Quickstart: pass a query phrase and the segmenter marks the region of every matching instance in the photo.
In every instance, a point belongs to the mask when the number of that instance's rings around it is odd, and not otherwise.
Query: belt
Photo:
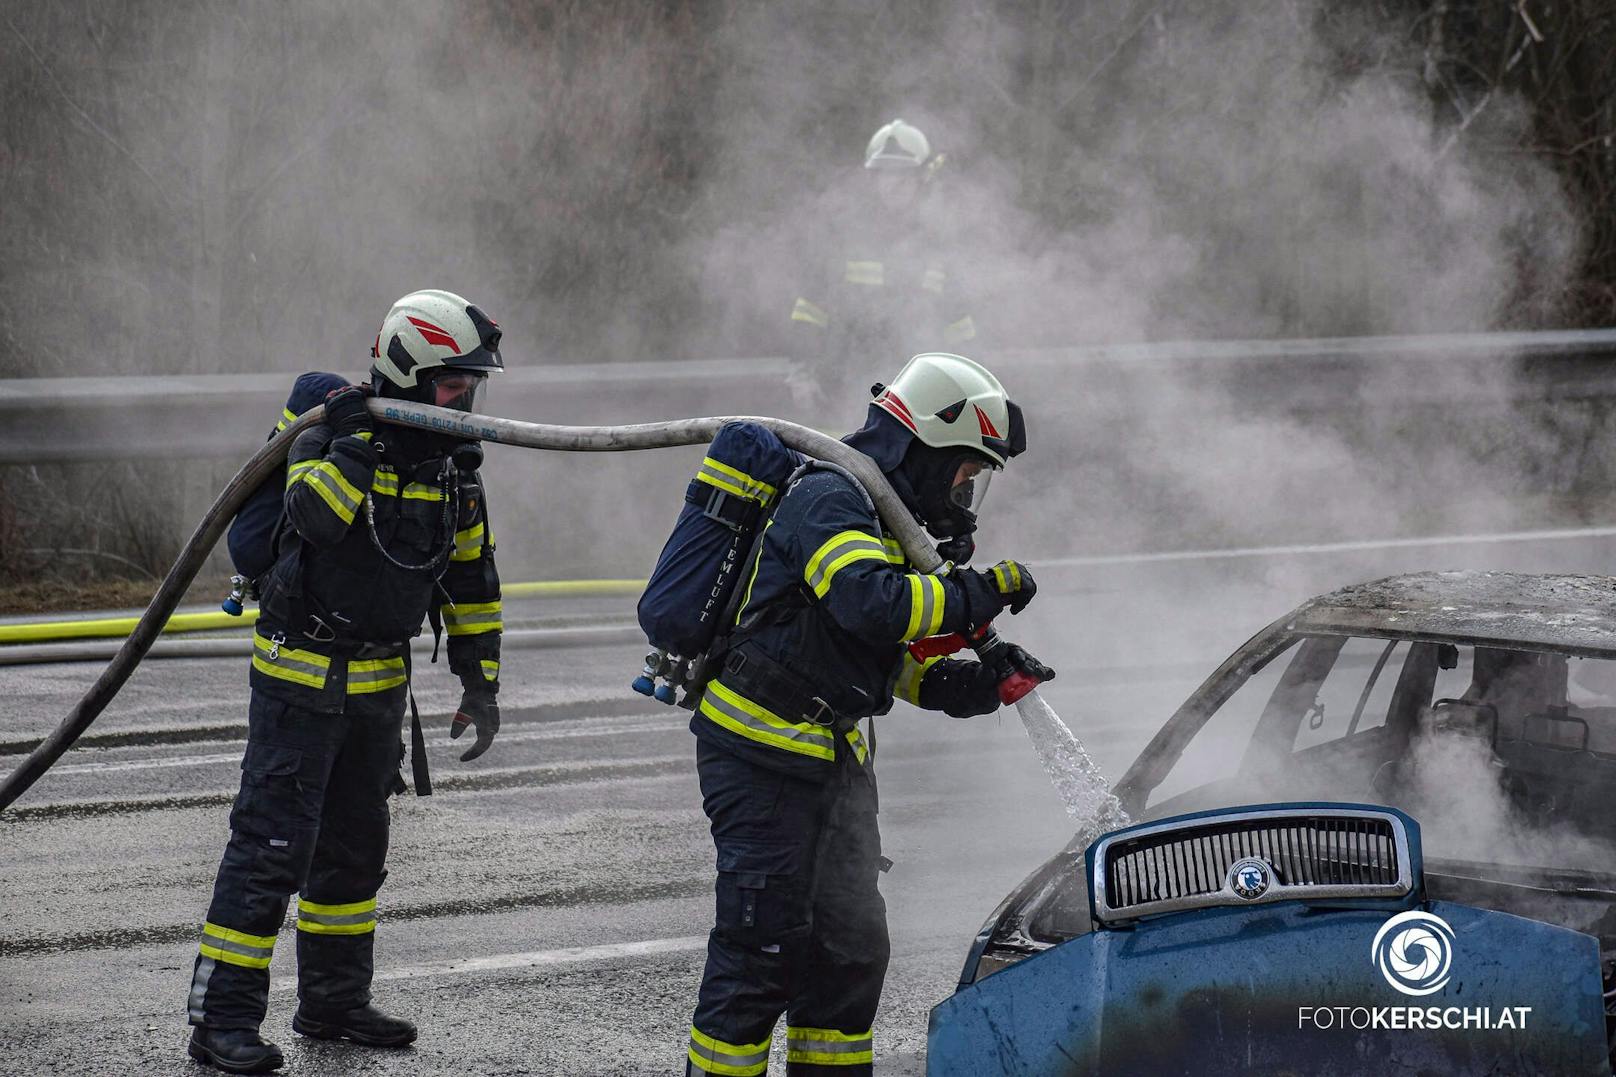
[[[259,631],[285,646],[310,649],[328,657],[355,660],[367,660],[408,655],[409,641],[369,642],[335,638],[331,635],[315,632],[294,633],[283,627],[270,624],[262,617],[259,622]]]
[[[825,726],[841,734],[856,726],[858,718],[840,714],[803,679],[754,648],[732,651],[725,660],[722,678],[725,684],[784,719]]]

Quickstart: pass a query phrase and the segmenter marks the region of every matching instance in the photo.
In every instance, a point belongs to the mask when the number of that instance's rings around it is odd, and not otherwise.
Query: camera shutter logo
[[[1371,952],[1373,962],[1391,986],[1403,993],[1412,996],[1430,995],[1445,987],[1451,976],[1454,933],[1449,924],[1440,917],[1418,910],[1412,910],[1392,916],[1376,933]]]

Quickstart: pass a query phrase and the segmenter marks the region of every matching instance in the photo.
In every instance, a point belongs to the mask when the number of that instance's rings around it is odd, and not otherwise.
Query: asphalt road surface
[[[296,958],[289,925],[280,937],[266,1035],[286,1049],[288,1072],[390,1074],[679,1073],[712,910],[712,852],[697,789],[686,713],[629,693],[641,650],[632,645],[512,649],[502,664],[504,729],[486,757],[463,765],[445,733],[457,686],[443,667],[418,669],[417,694],[428,722],[436,796],[395,798],[392,847],[377,942],[377,1003],[420,1024],[420,1041],[406,1051],[375,1051],[302,1039],[290,1031]],[[186,986],[239,772],[247,695],[245,659],[188,659],[147,662],[86,738],[0,820],[0,1073],[202,1073],[184,1057]],[[1001,628],[1061,671],[1045,694],[1113,776],[1225,653],[1310,593],[1389,572],[1446,566],[1600,572],[1612,563],[1616,541],[1592,537],[1288,551],[1279,555],[1047,566],[1035,606]],[[900,706],[877,724],[882,841],[895,866],[883,880],[894,950],[876,1031],[879,1074],[923,1073],[927,1010],[950,992],[970,938],[1001,897],[1073,831],[1012,711],[962,722]],[[1,768],[56,723],[100,671],[99,663],[0,667]],[[512,603],[513,625],[627,623],[630,600]]]

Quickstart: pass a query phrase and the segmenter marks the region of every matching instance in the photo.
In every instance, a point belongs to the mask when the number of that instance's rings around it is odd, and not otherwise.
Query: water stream
[[[1109,783],[1083,745],[1038,691],[1034,690],[1015,703],[1017,710],[1041,763],[1068,813],[1078,825],[1079,831],[1087,831],[1092,838],[1130,824],[1131,820],[1116,796],[1111,792]]]

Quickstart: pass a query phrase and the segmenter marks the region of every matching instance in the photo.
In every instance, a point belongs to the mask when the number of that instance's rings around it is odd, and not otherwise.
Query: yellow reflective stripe
[[[299,417],[288,408],[283,407],[282,418],[277,424],[276,429],[277,432],[285,430],[289,424],[296,420]]]
[[[328,657],[315,652],[279,646],[254,630],[252,667],[265,675],[316,689],[324,689],[330,662]]]
[[[480,556],[485,532],[485,524],[480,522],[469,528],[456,532],[454,537],[455,547],[450,559],[456,562],[474,561]]]
[[[321,904],[299,898],[297,929],[310,934],[337,935],[354,935],[374,932],[377,923],[376,899],[372,897],[358,902],[338,904]]]
[[[443,605],[440,610],[446,632],[452,636],[477,634],[502,630],[502,606],[499,599],[491,602],[450,605]]]
[[[810,558],[804,570],[804,578],[817,597],[824,597],[828,591],[834,574],[848,564],[861,560],[877,560],[888,563],[887,550],[880,537],[864,532],[850,530],[837,533],[819,547]]]
[[[769,1046],[769,1039],[756,1044],[731,1044],[710,1036],[691,1026],[688,1058],[695,1067],[705,1073],[724,1075],[724,1077],[755,1077],[766,1072]]]
[[[377,922],[373,913],[367,918],[350,923],[329,923],[319,920],[300,916],[296,925],[297,930],[310,934],[329,935],[355,935],[372,933],[376,930]]]
[[[930,610],[927,622],[922,632],[922,637],[939,634],[946,611],[946,594],[941,579],[933,575],[921,576],[930,593]]]
[[[367,442],[371,441],[373,437],[373,431],[361,431],[347,436],[352,436],[357,438],[362,441]]]
[[[921,282],[921,287],[925,290],[939,294],[943,292],[947,275],[942,269],[936,266],[930,266],[924,271]]]
[[[735,624],[739,625],[751,601],[753,590],[759,571],[768,529],[773,525],[772,517],[765,523],[762,537],[759,539],[753,567],[742,601],[738,607],[736,613]]]
[[[1004,594],[1009,594],[1019,590],[1021,586],[1021,571],[1018,563],[1013,561],[1005,561],[994,566],[992,570],[998,590]]]
[[[277,936],[273,934],[266,936],[257,936],[220,926],[206,921],[203,926],[203,934],[222,940],[237,943],[256,948],[265,949],[274,948]]]
[[[922,621],[924,614],[924,591],[919,574],[910,573],[905,577],[909,587],[911,608],[909,619],[901,639],[906,642],[920,637]]]
[[[203,937],[198,948],[202,955],[222,962],[248,968],[267,968],[271,961],[276,936],[257,936],[205,922],[203,926]]]
[[[373,897],[356,902],[337,904],[324,904],[309,901],[300,897],[298,903],[298,912],[322,915],[339,916],[367,912],[374,913],[377,907],[377,898]]]
[[[373,493],[388,496],[397,496],[399,487],[397,473],[392,471],[378,468],[373,477],[372,488]]]
[[[973,319],[968,315],[944,328],[944,341],[951,343],[957,343],[974,339],[976,335]]]
[[[910,653],[905,649],[899,676],[896,682],[894,692],[897,697],[917,706],[920,704],[919,696],[922,681],[931,667],[941,660],[940,656],[931,657],[921,662],[916,661]]]
[[[743,497],[763,503],[773,498],[777,492],[776,488],[712,457],[705,457],[696,479],[729,491]]]
[[[894,537],[883,537],[882,542],[886,552],[887,559],[891,564],[902,565],[907,562],[907,557],[900,542]]]
[[[287,484],[288,488],[301,479],[305,473],[317,465],[320,460],[307,460],[288,465]]]
[[[500,666],[499,661],[484,659],[480,661],[480,666],[485,680],[492,681],[497,680]]]
[[[873,1060],[873,1030],[857,1034],[846,1034],[835,1030],[812,1028],[787,1027],[788,1062],[829,1066],[869,1065]]]
[[[855,727],[847,731],[846,738],[853,750],[858,763],[863,764],[869,755],[866,743],[859,730]]]
[[[766,745],[809,756],[833,761],[835,757],[832,735],[829,728],[805,722],[793,724],[716,680],[710,683],[699,706],[700,712],[717,724],[739,735]]]
[[[406,499],[414,499],[434,501],[443,501],[445,496],[443,489],[434,485],[417,483],[411,483],[404,487],[402,496]]]
[[[946,596],[940,579],[934,576],[911,573],[906,576],[909,582],[910,600],[910,616],[902,640],[906,642],[936,634],[941,626],[946,607]]]
[[[370,694],[385,691],[404,683],[406,679],[404,657],[400,657],[348,661],[346,694]]]
[[[828,314],[824,309],[804,298],[799,298],[795,301],[790,320],[807,323],[822,328],[828,327]]]
[[[878,261],[850,261],[846,261],[845,274],[845,282],[850,283],[875,286],[884,285],[884,264]]]
[[[315,490],[338,517],[346,523],[351,524],[363,496],[347,479],[333,461],[320,461],[302,475],[301,480]]]

